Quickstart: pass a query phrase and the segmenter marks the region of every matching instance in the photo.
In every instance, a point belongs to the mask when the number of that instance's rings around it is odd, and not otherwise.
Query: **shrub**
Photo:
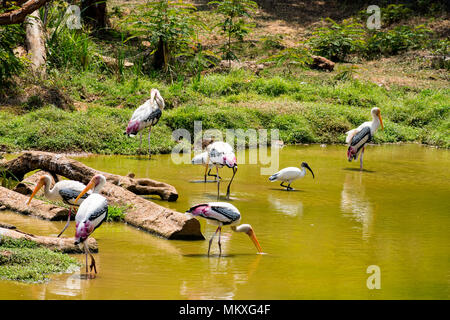
[[[332,26],[319,28],[315,31],[309,41],[314,51],[323,56],[334,61],[343,61],[349,54],[361,52],[365,44],[364,35],[365,33],[362,25],[358,23],[355,23],[350,20],[344,20],[342,24],[340,24],[329,18],[326,19]]]
[[[0,84],[4,84],[10,80],[12,75],[16,75],[20,73],[24,68],[24,61],[16,56],[13,52],[13,48],[15,48],[18,43],[22,41],[24,34],[23,28],[19,25],[8,25],[6,26],[0,26]]]

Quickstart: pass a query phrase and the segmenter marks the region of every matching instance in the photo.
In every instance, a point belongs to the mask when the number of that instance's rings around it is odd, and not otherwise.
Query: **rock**
[[[324,70],[333,71],[335,64],[335,63],[330,60],[323,57],[319,56],[312,55],[313,61],[311,64],[311,67],[317,69]]]
[[[7,209],[7,207],[3,205],[0,206],[0,211],[3,211]]]

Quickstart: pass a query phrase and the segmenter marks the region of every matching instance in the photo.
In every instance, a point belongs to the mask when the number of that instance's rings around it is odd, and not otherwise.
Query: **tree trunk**
[[[154,55],[154,58],[153,65],[156,70],[162,70],[165,72],[169,71],[168,70],[169,56],[168,44],[161,38],[159,40],[157,49]]]
[[[27,16],[25,20],[26,26],[26,45],[28,53],[31,63],[32,70],[36,73],[41,75],[45,75],[46,71],[46,53],[44,32],[41,20],[39,16],[39,11],[37,10]]]
[[[101,29],[106,28],[108,24],[106,4],[106,0],[81,0],[81,16],[83,19],[85,24],[92,26],[95,29]]]
[[[17,158],[2,164],[3,169],[0,173],[12,174],[21,180],[26,173],[39,169],[44,170],[74,180],[87,184],[94,175],[100,173],[106,176],[107,182],[102,191],[102,195],[107,198],[110,205],[125,206],[129,207],[126,213],[125,222],[149,232],[159,235],[168,239],[184,239],[191,240],[204,239],[200,229],[200,223],[194,218],[190,218],[183,214],[158,205],[139,196],[136,194],[158,194],[169,201],[178,198],[175,188],[167,184],[149,179],[138,179],[97,171],[77,161],[61,155],[38,151],[28,152]],[[35,206],[33,200],[31,206]]]

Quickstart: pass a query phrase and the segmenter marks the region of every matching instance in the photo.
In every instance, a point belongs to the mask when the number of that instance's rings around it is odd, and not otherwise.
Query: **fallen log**
[[[91,168],[75,160],[68,158],[63,155],[45,152],[33,151],[31,152],[26,152],[22,155],[14,159],[1,164],[3,169],[0,169],[0,173],[4,172],[7,175],[12,175],[22,180],[26,173],[39,169],[63,176],[69,179],[80,181],[87,184],[92,176],[96,174],[102,174],[106,177],[107,181],[111,183],[126,189],[138,195],[159,195],[163,200],[172,201],[176,201],[178,197],[176,189],[171,185],[150,179],[137,179],[126,176],[122,176],[99,171]]]
[[[75,238],[60,238],[45,236],[38,236],[20,231],[16,229],[15,230],[7,228],[0,227],[0,243],[3,237],[15,239],[25,239],[36,243],[50,249],[55,251],[59,251],[65,253],[84,253],[82,247],[74,244]],[[98,252],[98,246],[97,242],[94,238],[90,237],[86,240],[88,245],[91,252]]]
[[[102,172],[90,168],[79,162],[61,155],[57,155],[44,152],[28,152],[21,156],[4,164],[5,169],[19,178],[23,178],[26,173],[37,169],[41,169],[70,179],[79,181],[87,184],[94,174],[101,173],[107,178],[107,182],[103,188],[102,193],[108,200],[109,205],[124,206],[128,207],[125,217],[125,222],[148,232],[153,233],[168,239],[178,239],[193,240],[204,239],[200,229],[200,224],[197,219],[187,216],[183,214],[161,206],[145,199],[133,192],[136,188],[144,188],[149,179],[134,179],[130,177],[120,176]],[[27,185],[34,190],[35,184],[31,181],[37,181],[38,177],[29,177]],[[153,187],[158,185],[167,190],[166,184],[153,181]],[[33,200],[30,207],[34,208],[37,203]]]
[[[36,185],[40,178],[41,177],[45,175],[49,175],[52,176],[51,173],[44,171],[41,170],[24,179],[14,187],[13,191],[20,193],[24,195],[31,195]],[[52,189],[55,183],[52,179],[50,187]],[[43,194],[43,189],[41,189],[38,194]],[[55,178],[54,176],[53,179]]]
[[[14,191],[8,189],[0,186],[0,206],[5,206],[7,209],[27,215],[35,216],[42,219],[54,221],[62,220],[66,220],[68,215],[68,209],[59,207],[45,202],[37,199],[33,199],[32,205],[28,206],[26,203],[29,197]]]

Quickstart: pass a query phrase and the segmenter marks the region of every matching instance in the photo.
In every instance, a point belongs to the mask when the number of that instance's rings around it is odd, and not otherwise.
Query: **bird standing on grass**
[[[285,187],[287,191],[293,190],[294,189],[290,186],[292,182],[298,179],[302,178],[307,174],[306,169],[308,169],[311,173],[313,177],[314,178],[315,178],[314,174],[312,170],[306,162],[302,162],[301,167],[301,169],[300,169],[296,167],[288,167],[283,169],[269,177],[269,180],[273,182],[274,181],[281,181],[281,182],[280,186]],[[283,183],[287,182],[288,184],[287,186],[283,184]]]
[[[381,116],[380,108],[376,107],[371,109],[372,121],[365,122],[358,127],[345,133],[347,134],[346,141],[349,145],[347,152],[347,157],[349,162],[356,159],[360,154],[360,170],[363,170],[363,156],[366,144],[367,144],[371,141],[372,137],[381,124],[381,128],[384,130],[383,124]]]
[[[241,219],[241,215],[238,209],[234,206],[228,203],[222,202],[210,202],[212,203],[199,204],[192,207],[186,212],[194,217],[198,216],[207,219],[207,222],[217,226],[216,231],[209,241],[208,256],[210,255],[210,250],[212,242],[217,233],[219,232],[218,238],[219,256],[222,254],[220,238],[221,236],[221,230],[223,226],[230,225],[232,230],[235,232],[243,232],[248,235],[255,245],[259,253],[263,253],[261,247],[251,226],[252,225],[246,224],[238,225]]]
[[[106,220],[108,212],[108,204],[106,198],[97,193],[96,190],[101,183],[107,180],[101,175],[96,175],[91,180],[84,190],[83,189],[75,201],[76,202],[91,189],[95,191],[87,197],[81,204],[75,218],[76,223],[75,244],[76,245],[83,243],[86,257],[86,273],[88,273],[88,254],[91,258],[90,271],[94,270],[97,273],[95,261],[94,257],[90,252],[86,241],[93,231],[97,228]]]
[[[137,109],[134,112],[127,126],[125,134],[129,136],[135,136],[139,131],[140,135],[140,143],[139,150],[141,150],[142,140],[142,130],[148,127],[149,129],[148,137],[149,159],[151,158],[150,139],[151,131],[153,126],[157,124],[161,116],[165,105],[164,100],[157,89],[152,89],[150,99],[148,100]]]

